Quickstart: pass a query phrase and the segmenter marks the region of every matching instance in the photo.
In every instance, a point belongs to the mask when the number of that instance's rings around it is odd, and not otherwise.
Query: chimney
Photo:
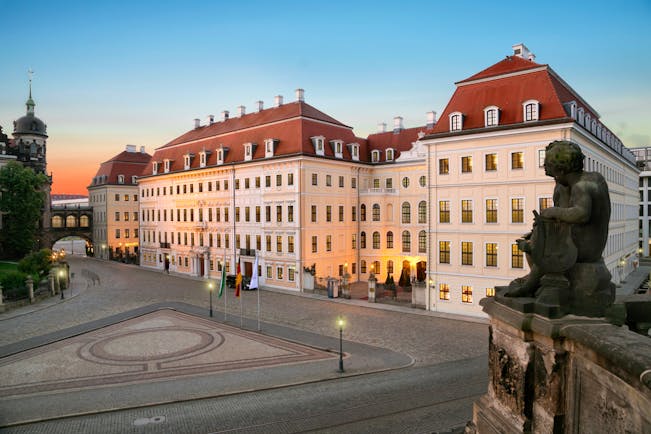
[[[242,116],[245,115],[246,111],[245,106],[243,105],[241,105],[237,107],[238,111],[238,116]]]
[[[263,110],[264,108],[264,102],[261,100],[259,100],[256,102],[257,106],[257,111],[259,112]]]
[[[194,120],[194,127],[195,129],[200,127],[200,119],[196,118]]]
[[[214,122],[214,114],[213,116],[212,114],[207,116],[207,125],[212,125]]]
[[[275,100],[275,107],[279,107],[283,105],[283,96],[281,95],[277,95],[279,96],[276,96],[274,100]]]
[[[429,129],[433,128],[437,121],[436,118],[436,111],[431,111],[426,113],[427,117],[426,128]]]
[[[304,102],[304,89],[299,88],[295,90],[296,96],[296,100],[300,102]]]
[[[225,121],[229,119],[229,112],[228,110],[224,110],[223,112],[222,110],[222,121]]]
[[[512,46],[513,51],[513,55],[533,62],[535,59],[535,55],[531,52],[529,50],[523,43],[519,43],[521,44],[516,44]]]
[[[394,126],[393,130],[394,134],[395,134],[399,133],[403,128],[404,130],[403,123],[403,117],[399,116],[395,116],[397,117],[394,117]]]
[[[136,152],[136,145],[127,144],[126,147],[126,152],[130,152],[131,153]]]
[[[140,153],[144,154],[146,153],[145,150],[145,146],[141,146],[140,149]]]
[[[380,122],[382,123],[378,123],[377,127],[377,131],[378,133],[382,133],[386,132],[386,130],[387,124],[384,122]]]

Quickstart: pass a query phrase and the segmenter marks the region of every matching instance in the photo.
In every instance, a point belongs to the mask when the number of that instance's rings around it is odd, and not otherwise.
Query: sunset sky
[[[121,152],[126,144],[144,145],[149,153],[192,127],[194,118],[205,118],[244,104],[250,112],[259,98],[270,108],[275,95],[284,95],[286,101],[294,101],[294,88],[304,87],[307,102],[348,125],[354,126],[356,135],[364,137],[375,130],[378,122],[391,123],[394,116],[403,116],[406,127],[424,124],[426,111],[442,112],[454,89],[454,84],[512,54],[511,45],[523,42],[535,54],[537,63],[548,64],[599,112],[602,121],[630,147],[651,145],[651,3],[647,0],[621,2],[441,2],[431,1],[371,2],[333,1],[324,2],[122,1],[97,2],[0,0],[0,65],[0,125],[11,135],[13,121],[25,113],[29,67],[35,71],[33,89],[37,115],[48,124],[48,170],[54,174],[53,193],[87,194],[86,188],[100,163]]]

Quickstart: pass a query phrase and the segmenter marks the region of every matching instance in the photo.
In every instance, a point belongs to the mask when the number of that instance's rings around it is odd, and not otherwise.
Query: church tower
[[[35,116],[35,103],[32,97],[32,72],[30,69],[29,74],[29,97],[26,103],[26,114],[18,119],[14,121],[14,129],[13,133],[14,141],[14,150],[17,154],[18,161],[22,162],[25,166],[30,167],[37,173],[41,173],[46,174],[46,142],[48,137],[46,132],[47,128],[46,124],[42,120]]]

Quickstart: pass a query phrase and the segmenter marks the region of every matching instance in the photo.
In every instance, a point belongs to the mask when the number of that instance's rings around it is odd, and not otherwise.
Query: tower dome
[[[32,97],[31,84],[31,79],[30,77],[29,90],[29,97],[26,103],[26,115],[14,121],[14,136],[24,134],[22,135],[28,134],[47,138],[46,130],[47,126],[44,121],[35,116],[34,109],[36,105]]]

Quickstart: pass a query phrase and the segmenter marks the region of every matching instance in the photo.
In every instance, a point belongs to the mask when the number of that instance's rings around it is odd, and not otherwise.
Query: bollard
[[[48,286],[52,296],[53,296],[56,294],[55,287],[55,282],[54,271],[51,269],[48,276]]]
[[[33,278],[32,280],[31,276],[28,276],[26,280],[26,284],[28,288],[29,294],[30,303],[32,303],[35,301],[33,283]]]

